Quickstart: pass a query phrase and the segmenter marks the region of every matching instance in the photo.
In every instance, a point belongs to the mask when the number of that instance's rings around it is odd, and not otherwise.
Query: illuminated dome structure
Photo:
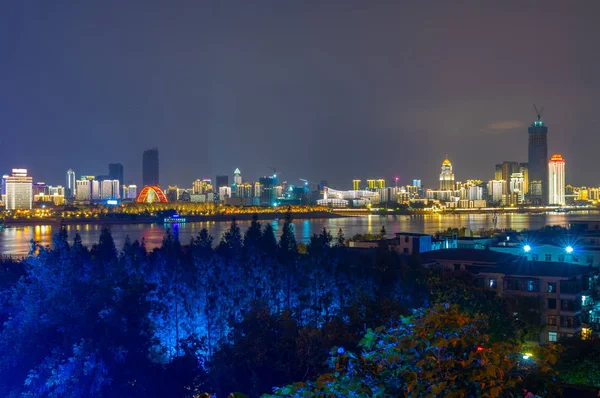
[[[168,203],[168,201],[165,194],[160,187],[156,186],[145,186],[139,194],[136,200],[137,203],[153,203],[157,202],[162,203]]]
[[[448,158],[446,157],[442,164],[440,176],[440,190],[454,190],[454,177],[452,165]]]

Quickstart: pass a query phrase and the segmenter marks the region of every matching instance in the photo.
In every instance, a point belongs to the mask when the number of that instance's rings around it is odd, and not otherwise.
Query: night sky
[[[567,183],[599,186],[598,159],[600,115],[600,1],[354,1],[350,0],[328,1],[141,1],[5,1],[0,12],[0,173],[17,166],[29,168],[35,180],[64,185],[64,172],[71,167],[79,174],[107,174],[108,162],[123,162],[126,182],[141,183],[142,150],[155,146],[160,150],[161,183],[189,187],[194,179],[230,173],[239,166],[244,177],[253,180],[276,168],[288,182],[329,180],[330,185],[349,189],[351,178],[399,176],[403,185],[418,177],[426,184],[437,186],[438,170],[446,153],[452,162],[457,180],[493,178],[494,164],[506,160],[527,161],[527,127],[535,117],[532,103],[545,107],[543,118],[549,127],[549,153],[562,153],[566,160]]]

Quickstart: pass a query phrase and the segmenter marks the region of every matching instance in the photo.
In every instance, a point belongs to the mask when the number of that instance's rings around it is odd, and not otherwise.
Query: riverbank
[[[119,225],[151,224],[156,223],[162,223],[163,219],[155,216],[133,216],[125,218],[117,217],[85,218],[50,218],[52,217],[6,220],[2,223],[6,226],[47,225]],[[284,218],[286,213],[280,212],[265,212],[256,214],[250,213],[208,215],[183,216],[188,223],[193,222],[217,222],[230,221],[234,218],[241,221],[251,220],[256,215],[259,220],[272,220]],[[298,212],[292,214],[293,219],[300,220],[321,219],[340,218],[345,216],[328,212]]]

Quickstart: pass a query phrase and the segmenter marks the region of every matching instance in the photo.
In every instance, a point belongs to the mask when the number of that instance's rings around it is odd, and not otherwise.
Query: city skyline
[[[198,178],[231,172],[236,166],[253,178],[270,173],[270,166],[282,171],[282,178],[325,179],[339,187],[351,178],[392,178],[398,175],[403,183],[419,177],[429,187],[437,180],[436,169],[422,175],[423,166],[438,164],[446,153],[452,159],[458,181],[465,176],[488,179],[490,165],[505,160],[526,161],[527,143],[523,133],[535,118],[532,103],[545,106],[544,119],[550,130],[548,153],[562,153],[569,162],[566,180],[578,185],[596,185],[594,144],[599,139],[591,127],[599,125],[594,98],[600,83],[595,78],[600,56],[593,51],[598,2],[578,7],[558,1],[544,2],[544,7],[515,1],[486,6],[463,7],[439,2],[434,8],[423,4],[385,4],[331,1],[326,4],[267,5],[243,3],[173,7],[163,4],[144,4],[144,12],[129,3],[32,6],[15,2],[7,6],[0,18],[6,80],[2,81],[3,147],[24,147],[27,151],[5,151],[0,159],[0,171],[23,166],[40,179],[52,181],[70,168],[85,174],[104,170],[107,162],[120,162],[125,168],[125,183],[141,181],[140,151],[157,145],[161,153],[161,181],[181,185]],[[88,26],[112,26],[109,33]],[[83,150],[72,150],[74,142]]]

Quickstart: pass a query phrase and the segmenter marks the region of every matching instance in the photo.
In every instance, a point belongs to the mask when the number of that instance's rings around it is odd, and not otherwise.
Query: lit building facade
[[[92,181],[90,180],[84,179],[86,180],[80,180],[76,181],[76,200],[79,201],[83,202],[87,202],[91,201],[91,185]]]
[[[32,177],[27,176],[27,169],[12,169],[12,175],[7,177],[5,181],[6,187],[6,201],[5,205],[7,210],[30,210],[32,207],[33,194],[32,185],[33,187]]]
[[[75,172],[71,169],[70,168],[67,172],[66,177],[66,184],[65,188],[66,192],[65,192],[67,199],[72,200],[75,198],[76,194],[76,177]]]
[[[119,180],[103,180],[101,183],[101,200],[116,200],[120,199],[120,185]]]
[[[452,165],[447,157],[442,164],[440,176],[440,190],[444,191],[445,190],[454,190],[454,177]]]
[[[548,164],[548,190],[549,194],[548,199],[548,204],[563,206],[565,205],[565,162],[560,154],[553,154]]]
[[[356,191],[360,190],[360,186],[361,180],[356,179],[354,180],[353,181],[353,190]]]
[[[130,199],[135,200],[137,197],[137,186],[135,185],[129,185],[127,188],[127,199]]]
[[[238,185],[242,184],[242,178],[241,171],[238,169],[240,168],[236,168],[234,172],[234,185]]]
[[[511,204],[522,204],[524,200],[524,194],[525,196],[524,187],[524,179],[522,173],[513,173],[510,178],[509,191],[510,195],[512,195]]]

